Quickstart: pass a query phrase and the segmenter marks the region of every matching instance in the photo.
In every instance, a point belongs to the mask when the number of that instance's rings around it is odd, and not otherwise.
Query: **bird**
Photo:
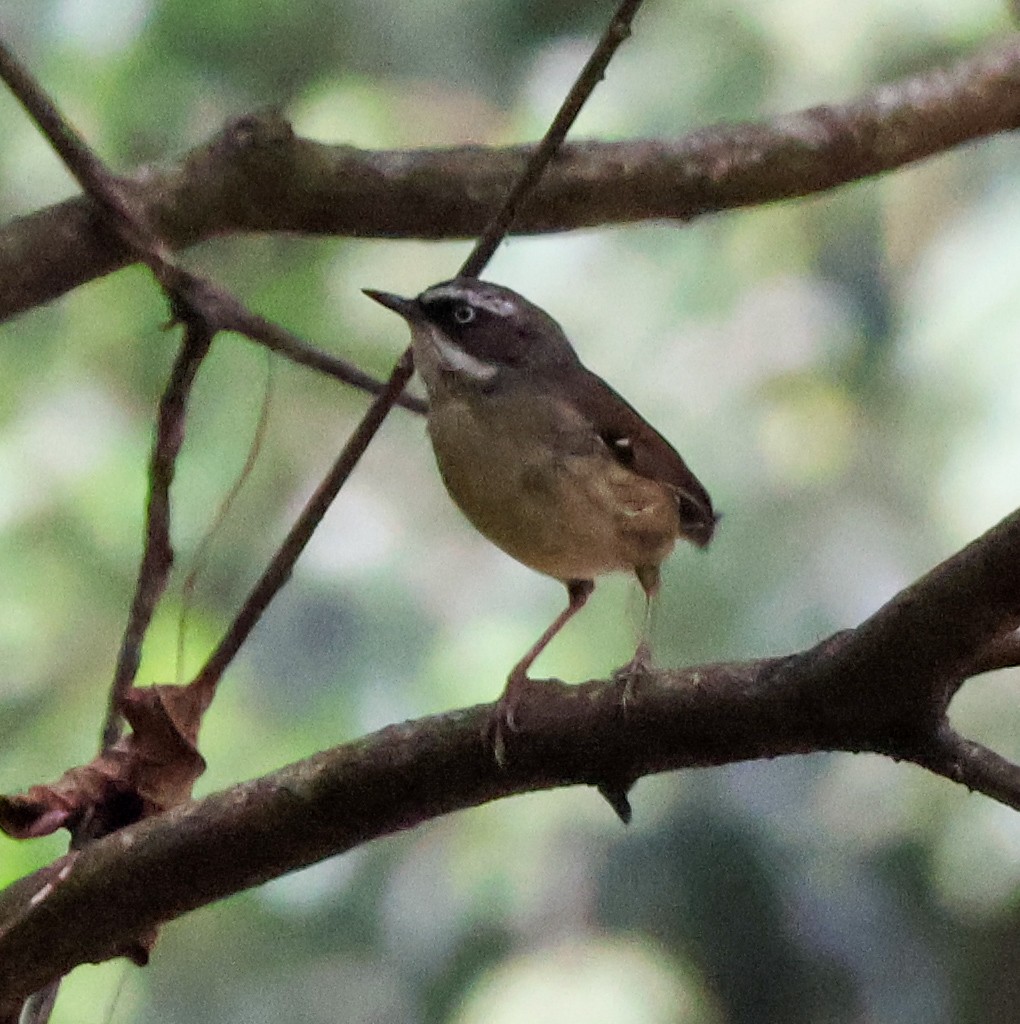
[[[433,285],[412,298],[368,288],[364,294],[401,316],[410,327],[413,361],[428,394],[427,428],[441,477],[451,498],[478,531],[515,560],[566,585],[567,606],[512,668],[498,706],[497,740],[502,726],[516,730],[515,715],[533,663],[554,637],[586,603],[599,576],[616,571],[633,572],[645,593],[646,611],[660,587],[660,567],[680,538],[704,548],[711,541],[718,520],[708,492],[670,443],[604,380],[585,367],[558,322],[542,309],[508,287],[471,277],[459,277]],[[633,663],[642,662],[647,650],[643,636]]]

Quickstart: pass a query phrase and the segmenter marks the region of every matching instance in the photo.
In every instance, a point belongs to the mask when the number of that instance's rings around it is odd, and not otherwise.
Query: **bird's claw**
[[[508,764],[507,747],[507,734],[518,732],[516,717],[517,707],[523,687],[526,682],[526,676],[519,676],[512,674],[508,679],[503,693],[495,705],[491,716],[486,725],[483,739],[492,750],[497,766],[502,770],[506,770]]]
[[[637,682],[648,673],[652,665],[651,649],[647,642],[642,641],[638,646],[632,659],[626,664],[616,669],[612,674],[612,678],[619,691],[618,699],[623,714],[626,718],[628,706],[635,696],[635,690]]]

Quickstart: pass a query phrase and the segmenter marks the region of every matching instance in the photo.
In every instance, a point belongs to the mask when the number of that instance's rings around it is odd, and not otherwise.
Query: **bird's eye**
[[[476,317],[476,310],[471,306],[466,304],[462,304],[455,307],[453,311],[453,318],[458,324],[465,325],[474,321]]]

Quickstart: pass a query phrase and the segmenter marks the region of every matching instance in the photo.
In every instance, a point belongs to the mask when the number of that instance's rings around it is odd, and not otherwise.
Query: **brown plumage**
[[[702,548],[712,539],[716,518],[709,495],[672,446],[603,380],[583,366],[559,325],[548,314],[510,289],[473,279],[456,279],[430,287],[414,300],[368,290],[370,296],[403,316],[411,327],[414,358],[429,395],[428,429],[442,478],[453,500],[477,529],[515,559],[566,584],[570,600],[567,608],[512,670],[502,704],[505,721],[512,725],[513,690],[549,641],[589,597],[597,576],[617,570],[634,572],[649,599],[658,589],[660,565],[681,537]]]

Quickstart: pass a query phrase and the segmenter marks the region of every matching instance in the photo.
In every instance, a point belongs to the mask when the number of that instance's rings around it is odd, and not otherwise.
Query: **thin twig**
[[[632,21],[643,0],[623,0],[603,35],[561,105],[549,128],[530,157],[527,164],[508,195],[484,230],[459,272],[460,276],[477,278],[511,229],[519,211],[565,138],[587,100],[603,77],[609,63],[618,48],[630,35]]]
[[[238,333],[299,364],[329,375],[342,382],[373,395],[381,394],[387,386],[386,382],[378,380],[347,361],[314,347],[281,326],[252,312],[233,296],[212,285],[207,285],[219,293],[218,299],[219,323],[221,329]],[[422,415],[427,411],[427,404],[417,396],[401,394],[396,403],[409,411]]]
[[[114,673],[102,735],[102,749],[109,749],[122,733],[121,706],[126,693],[133,683],[140,662],[142,643],[158,602],[166,586],[173,560],[170,532],[171,505],[169,492],[175,471],[176,460],[184,439],[188,397],[200,365],[210,347],[213,333],[203,319],[197,318],[186,322],[183,340],[166,388],[160,400],[149,473],[150,487],[146,516],[145,543],[134,594]]]
[[[932,753],[916,760],[920,765],[942,776],[965,786],[973,792],[979,792],[1015,810],[1020,810],[1020,766],[980,743],[970,740],[947,728],[943,731],[937,748]]]
[[[273,388],[273,362],[267,357],[266,377],[263,388],[263,397],[255,427],[247,452],[245,460],[232,485],[220,502],[205,532],[196,548],[181,591],[181,603],[177,632],[176,680],[179,685],[184,681],[184,662],[187,640],[189,615],[198,579],[205,567],[208,552],[221,530],[236,500],[254,469],[262,449],[268,430]]]
[[[160,247],[140,212],[133,208],[119,182],[75,129],[60,113],[51,98],[17,60],[11,51],[0,40],[0,77],[29,114],[79,184],[114,220],[126,244],[149,263]]]

